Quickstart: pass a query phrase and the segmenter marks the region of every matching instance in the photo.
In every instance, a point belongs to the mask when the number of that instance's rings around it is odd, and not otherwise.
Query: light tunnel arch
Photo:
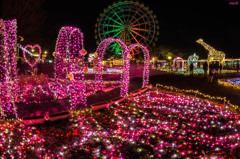
[[[183,58],[182,58],[178,56],[179,57],[174,58],[172,66],[173,71],[175,71],[176,65],[176,60],[181,60],[182,64],[182,71],[184,71],[184,62]]]
[[[103,56],[105,51],[108,45],[109,45],[114,42],[118,43],[122,49],[122,55],[123,69],[121,77],[121,87],[120,96],[122,97],[128,94],[129,75],[129,61],[128,57],[129,53],[127,46],[124,42],[119,39],[115,38],[108,38],[104,40],[99,44],[99,45],[96,52],[98,53],[99,61],[101,61],[97,64],[96,69],[97,70],[95,79],[96,81],[96,89],[102,89],[102,85],[103,81],[102,75],[103,65],[102,66]]]
[[[84,56],[79,52],[84,49],[84,39],[83,34],[80,29],[75,27],[69,26],[65,26],[60,29],[57,40],[55,48],[55,53],[54,74],[56,84],[61,81],[68,82],[68,84],[66,90],[68,94],[70,97],[71,108],[69,109],[76,109],[76,106],[80,105],[82,106],[86,106],[85,91],[84,77],[84,73],[77,65],[78,60],[82,60],[82,66],[83,68],[83,64]],[[72,74],[77,75],[75,79],[73,80],[67,81],[67,78],[66,80],[68,74]],[[76,95],[81,93],[81,96]]]
[[[149,61],[150,57],[149,50],[147,49],[148,48],[139,43],[135,43],[137,44],[132,44],[128,47],[129,55],[131,51],[132,50],[137,47],[141,48],[143,50],[144,56],[144,64],[143,79],[143,83],[142,87],[144,87],[148,85],[149,81]]]
[[[69,26],[65,26],[60,29],[57,40],[55,50],[55,75],[54,73],[55,78],[59,78],[64,79],[66,78],[67,73],[71,72],[73,68],[69,64],[70,60],[72,60],[75,58],[79,58],[83,60],[83,56],[81,56],[80,52],[79,54],[80,50],[84,49],[84,40],[83,35],[79,28]],[[66,70],[63,69],[66,68]]]

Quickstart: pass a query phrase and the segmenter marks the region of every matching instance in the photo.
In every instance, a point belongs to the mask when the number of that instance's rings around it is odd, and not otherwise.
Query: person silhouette
[[[193,75],[193,69],[194,67],[192,62],[190,65],[190,69],[189,67],[190,71],[190,75],[194,76]]]
[[[214,73],[214,63],[211,63],[209,66],[209,75],[208,82],[211,82],[211,84],[213,79]]]
[[[207,75],[208,65],[206,60],[203,65],[204,74],[205,78]]]

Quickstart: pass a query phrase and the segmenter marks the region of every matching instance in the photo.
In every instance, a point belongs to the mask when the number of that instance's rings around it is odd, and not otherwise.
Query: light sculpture
[[[208,63],[210,63],[214,60],[218,60],[220,62],[218,63],[223,63],[225,59],[225,53],[221,51],[216,50],[211,46],[204,42],[203,39],[201,39],[201,38],[196,41],[196,42],[200,44],[209,52],[208,55],[208,59],[207,57]]]
[[[176,63],[176,60],[181,60],[182,64],[182,71],[184,71],[184,60],[180,57],[176,57],[175,59],[174,57],[172,68],[174,72],[176,65],[175,67]],[[179,63],[178,62],[178,64],[179,64]]]
[[[17,47],[24,51],[26,52],[24,53],[27,53],[32,56],[33,55],[30,51],[26,49],[20,44],[18,44]],[[44,62],[44,60],[40,58],[39,60],[42,62]],[[53,56],[55,56],[54,54]]]
[[[144,86],[148,85],[149,79],[149,58],[150,60],[149,50],[144,46],[139,43],[135,43],[137,44],[132,44],[128,47],[129,55],[130,53],[134,48],[139,47],[143,50],[144,54],[144,64],[143,79],[143,83],[142,87],[146,87]]]
[[[99,45],[96,52],[97,52],[99,59],[98,65],[97,63],[96,66],[96,78],[95,76],[96,84],[96,89],[99,90],[102,88],[103,79],[102,78],[102,73],[103,67],[102,63],[103,59],[103,55],[108,45],[109,45],[115,42],[119,44],[122,50],[123,62],[123,72],[121,78],[121,89],[120,96],[124,96],[127,95],[128,91],[129,77],[129,61],[128,56],[129,52],[127,46],[124,42],[119,39],[113,38],[108,38],[104,40],[99,44]]]
[[[198,62],[199,56],[195,55],[197,54],[195,52],[194,54],[189,56],[188,59],[188,64],[192,64],[190,63],[197,64]]]
[[[69,84],[66,89],[70,97],[71,108],[69,109],[76,109],[76,106],[86,106],[85,91],[83,65],[84,55],[86,55],[86,50],[84,50],[83,40],[83,35],[79,28],[74,27],[70,26],[65,26],[60,29],[57,40],[56,44],[55,53],[56,51],[55,60],[55,81],[58,82],[62,81],[66,82],[70,83]],[[67,81],[66,77],[72,73],[73,73],[75,79]],[[76,72],[78,73],[74,73],[72,72]]]
[[[27,45],[23,48],[25,48],[23,51],[23,56],[25,60],[28,64],[29,65],[30,65],[32,69],[37,63],[39,59],[40,60],[42,52],[41,47],[37,44],[33,45],[34,46],[30,45]],[[27,48],[32,48],[30,49],[38,48],[39,52],[39,54],[37,58],[34,62],[32,62],[28,60],[26,55],[25,50],[27,50]]]
[[[12,20],[4,20],[0,19],[0,36],[1,36],[0,40],[1,50],[0,50],[3,54],[1,66],[2,68],[2,74],[0,77],[0,84],[1,88],[0,95],[0,117],[5,118],[18,118],[17,113],[17,109],[15,105],[15,97],[17,96],[18,86],[17,74],[16,65],[16,47],[17,37],[16,35],[17,23],[16,19]]]

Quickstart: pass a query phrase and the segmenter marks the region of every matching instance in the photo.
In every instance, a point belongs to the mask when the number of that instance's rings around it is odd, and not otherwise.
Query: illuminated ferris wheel
[[[110,37],[114,38],[118,38],[125,42],[128,45],[135,43],[140,43],[145,46],[149,46],[151,45],[155,46],[155,43],[158,39],[156,35],[159,35],[159,31],[158,20],[156,20],[156,15],[153,15],[153,11],[138,2],[129,1],[120,2],[116,3],[104,10],[104,13],[101,13],[97,21],[95,32],[95,38],[98,44],[103,40]],[[108,50],[118,55],[121,55],[121,47],[116,43],[111,44],[113,45],[108,46]],[[134,49],[136,50],[132,50],[133,55],[138,53],[138,48]]]

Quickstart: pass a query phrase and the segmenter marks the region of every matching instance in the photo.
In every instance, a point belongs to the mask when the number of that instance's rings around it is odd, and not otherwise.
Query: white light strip
[[[22,46],[23,45],[18,44],[17,46],[21,49],[28,53],[29,54],[34,56],[36,55],[34,55],[29,51]],[[43,62],[45,61],[43,59],[39,59]]]

